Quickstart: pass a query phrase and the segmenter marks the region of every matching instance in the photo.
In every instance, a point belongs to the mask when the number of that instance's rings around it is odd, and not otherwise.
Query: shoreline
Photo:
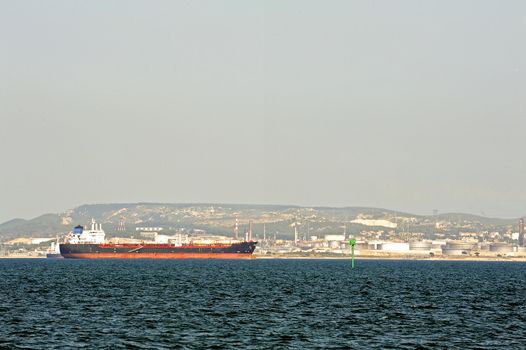
[[[364,260],[386,260],[419,261],[457,261],[490,262],[526,262],[526,256],[516,257],[493,257],[489,256],[483,257],[460,257],[449,256],[447,257],[438,257],[398,256],[356,256],[355,261]],[[284,255],[276,256],[264,256],[254,255],[254,260],[352,260],[352,256],[288,256]],[[44,256],[1,256],[0,259],[30,259],[63,260],[59,258],[48,258]],[[189,260],[187,259],[172,259],[175,260]],[[199,260],[212,260],[210,259],[196,259]]]
[[[500,257],[484,256],[480,257],[470,256],[443,256],[425,257],[401,255],[399,256],[355,256],[355,260],[393,260],[416,261],[477,261],[484,262],[488,261],[503,262],[526,262],[526,256],[514,257]],[[279,256],[260,256],[256,255],[255,259],[298,260],[352,260],[352,256],[292,256],[281,255]]]

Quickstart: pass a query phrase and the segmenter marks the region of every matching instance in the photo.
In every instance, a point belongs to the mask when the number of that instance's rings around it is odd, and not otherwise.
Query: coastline
[[[514,257],[500,257],[484,256],[480,257],[472,256],[443,256],[425,257],[401,255],[393,255],[389,256],[355,256],[355,261],[364,260],[394,260],[417,261],[451,261],[498,262],[526,262],[526,256]],[[286,255],[256,255],[255,258],[258,259],[292,260],[352,260],[351,255],[339,256],[308,256]]]
[[[457,261],[490,262],[526,262],[526,256],[514,257],[500,257],[484,256],[480,257],[470,256],[445,256],[425,257],[401,255],[398,256],[393,255],[389,256],[356,256],[355,261],[364,260],[392,260],[415,261]],[[339,260],[350,260],[353,258],[349,255],[341,256],[308,256],[288,255],[283,254],[279,255],[254,255],[255,260]],[[45,256],[17,255],[15,256],[0,256],[0,259],[49,259]],[[201,259],[205,261],[210,259]],[[49,260],[57,260],[56,258]]]

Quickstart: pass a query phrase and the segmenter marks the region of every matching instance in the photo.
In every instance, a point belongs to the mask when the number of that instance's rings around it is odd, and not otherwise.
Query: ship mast
[[[239,234],[239,222],[237,217],[235,218],[234,231],[234,239],[236,239],[237,241]]]

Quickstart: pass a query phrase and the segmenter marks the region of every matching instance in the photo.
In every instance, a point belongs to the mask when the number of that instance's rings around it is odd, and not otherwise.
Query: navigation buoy
[[[351,247],[352,257],[352,266],[353,270],[355,268],[355,264],[354,249],[356,244],[356,240],[355,239],[351,239],[350,238],[349,243]]]

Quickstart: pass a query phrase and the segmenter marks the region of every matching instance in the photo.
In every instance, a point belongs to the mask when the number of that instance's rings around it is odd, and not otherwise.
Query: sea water
[[[53,349],[75,348],[200,349],[212,348],[283,349],[346,349],[394,348],[399,349],[526,349],[526,263],[498,262],[358,260],[354,270],[348,260],[134,260],[90,260],[0,259],[0,348]]]

